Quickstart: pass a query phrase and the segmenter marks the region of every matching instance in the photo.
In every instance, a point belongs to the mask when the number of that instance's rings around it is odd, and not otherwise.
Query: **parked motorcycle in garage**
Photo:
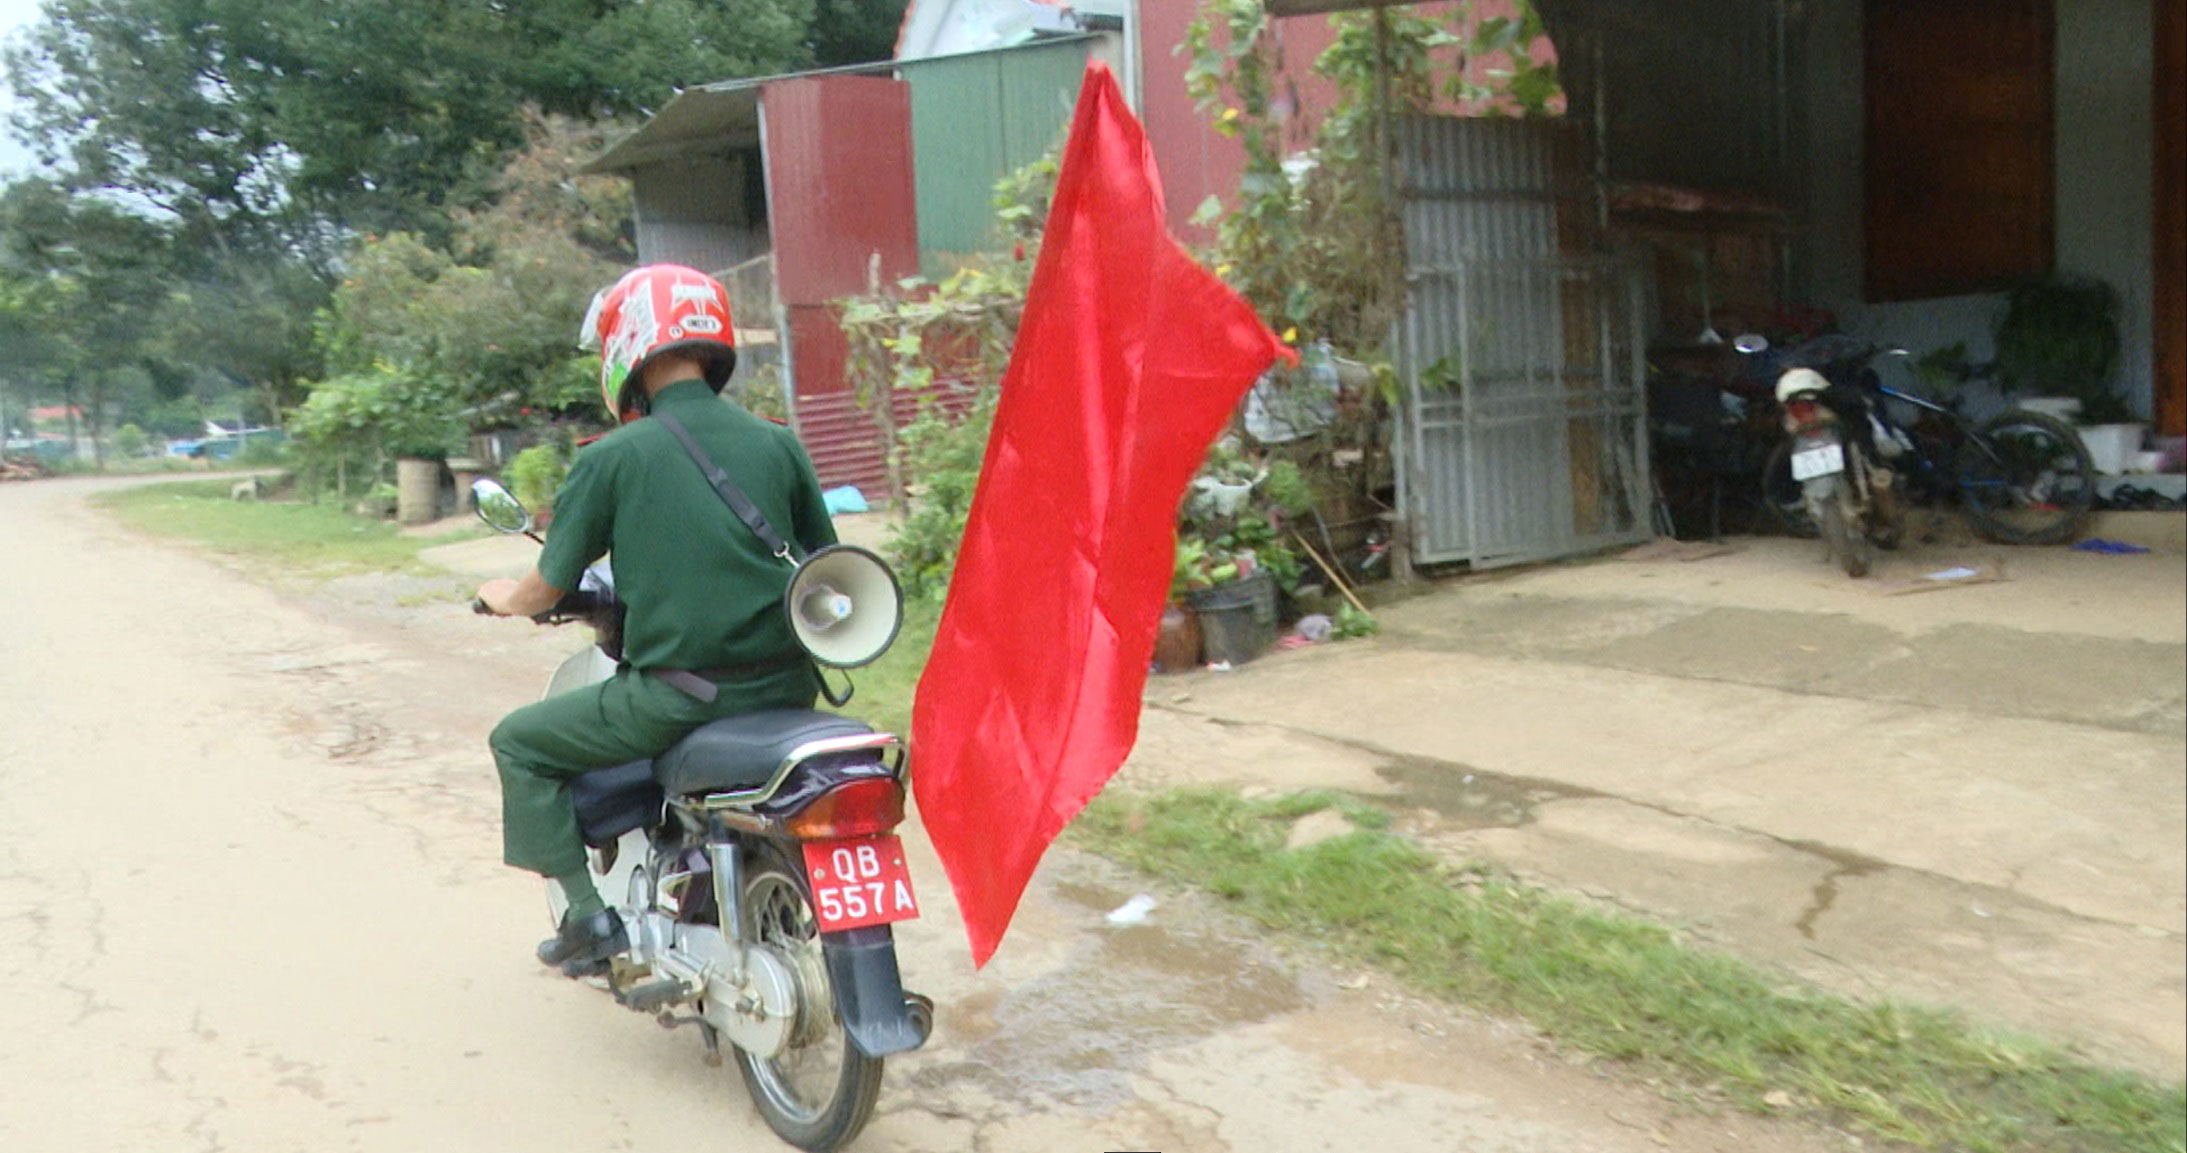
[[[709,722],[657,758],[584,774],[572,789],[594,879],[627,926],[631,948],[609,962],[604,983],[617,1002],[670,1028],[695,1026],[705,1044],[708,1064],[719,1064],[726,1039],[758,1111],[777,1134],[799,1149],[828,1153],[853,1140],[870,1118],[880,1088],[884,1058],[922,1046],[932,1029],[932,1002],[902,989],[891,924],[919,914],[902,844],[893,831],[905,817],[906,759],[899,738],[837,713],[773,709]],[[590,566],[577,588],[535,621],[590,624],[597,638],[555,671],[548,696],[605,679],[616,670],[624,611],[605,560]],[[502,532],[531,532],[529,513],[496,481],[480,480],[473,491],[480,517]],[[549,882],[550,919],[559,922],[560,889]],[[819,589],[836,609],[847,601],[831,589]]]
[[[1778,375],[1775,390],[1787,438],[1763,470],[1765,501],[1795,535],[1821,535],[1829,557],[1856,578],[1870,571],[1875,548],[1894,549],[1903,538],[1907,503],[1957,497],[1977,530],[1992,540],[2016,544],[2058,543],[2073,538],[2093,508],[2096,492],[2094,464],[2074,429],[2045,414],[2011,408],[1974,425],[1951,406],[1884,385],[1873,364],[1881,358],[1906,357],[1907,351],[1833,334],[1773,353],[1767,339],[1748,333],[1734,342],[1739,352],[1761,359]],[[1900,402],[1918,415],[1910,424],[1894,420],[1888,402]]]

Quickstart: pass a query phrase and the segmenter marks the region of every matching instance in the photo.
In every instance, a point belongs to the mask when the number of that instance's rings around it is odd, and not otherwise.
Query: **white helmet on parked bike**
[[[1819,393],[1830,387],[1830,381],[1820,373],[1810,368],[1795,368],[1784,373],[1779,379],[1775,387],[1775,396],[1780,405],[1788,403],[1791,399],[1802,394]]]

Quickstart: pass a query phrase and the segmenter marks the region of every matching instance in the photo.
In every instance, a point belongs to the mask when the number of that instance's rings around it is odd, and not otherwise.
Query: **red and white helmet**
[[[580,333],[580,347],[599,350],[602,397],[612,415],[619,419],[634,419],[643,406],[636,390],[640,371],[650,359],[671,351],[701,361],[707,383],[717,394],[731,377],[736,361],[733,324],[726,291],[716,279],[694,269],[674,264],[653,264],[633,270],[594,297]]]

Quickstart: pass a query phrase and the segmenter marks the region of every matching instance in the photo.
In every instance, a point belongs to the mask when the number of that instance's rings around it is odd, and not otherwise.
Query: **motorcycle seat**
[[[652,762],[653,778],[672,797],[755,789],[766,785],[796,749],[818,740],[869,735],[873,730],[864,723],[842,715],[806,709],[766,710],[717,720],[696,729]],[[864,753],[867,760],[878,754]]]

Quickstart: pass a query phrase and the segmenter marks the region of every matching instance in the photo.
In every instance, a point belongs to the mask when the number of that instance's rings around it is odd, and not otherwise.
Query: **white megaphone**
[[[882,558],[864,548],[835,544],[808,555],[792,576],[784,602],[794,640],[818,663],[832,668],[856,668],[875,661],[893,644],[902,623],[902,597],[896,577]]]

